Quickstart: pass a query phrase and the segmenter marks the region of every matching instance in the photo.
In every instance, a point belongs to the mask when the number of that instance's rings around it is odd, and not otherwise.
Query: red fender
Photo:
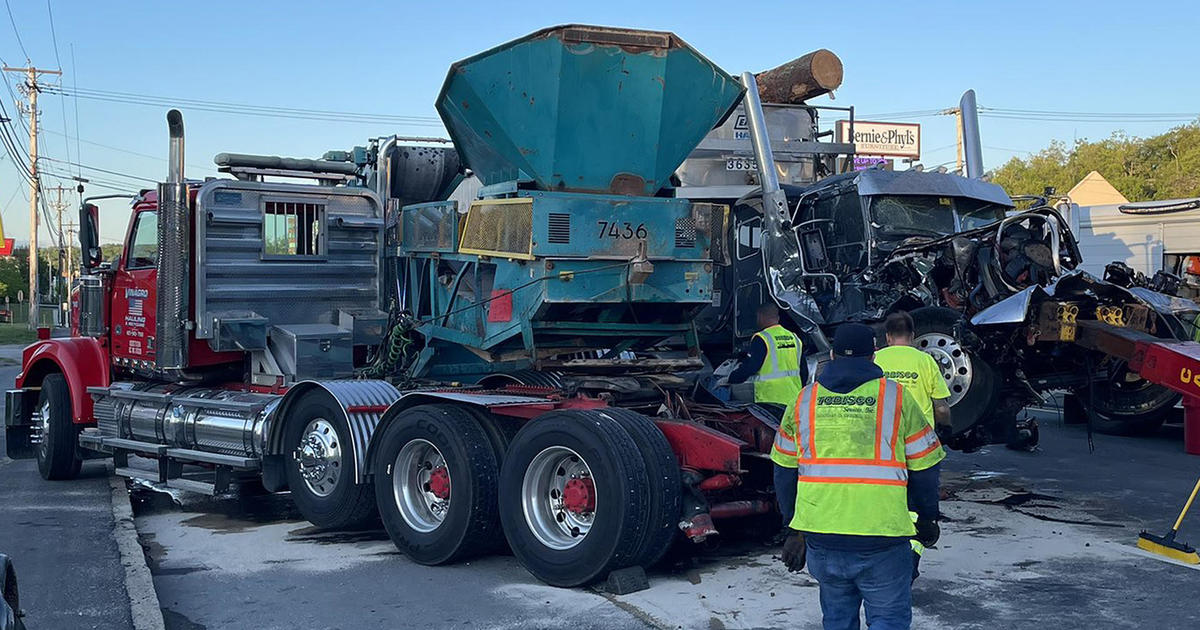
[[[17,388],[38,388],[47,374],[60,371],[65,377],[69,386],[73,412],[73,422],[77,424],[91,424],[95,422],[93,415],[93,399],[86,391],[87,387],[111,385],[107,353],[98,340],[90,337],[66,337],[35,342],[24,349],[22,364],[23,368],[16,378],[15,384]]]

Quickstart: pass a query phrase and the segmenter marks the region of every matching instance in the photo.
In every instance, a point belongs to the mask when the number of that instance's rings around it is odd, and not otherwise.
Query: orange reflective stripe
[[[788,450],[777,445],[775,447],[776,452],[786,455],[791,456],[796,456],[797,452],[794,450]]]
[[[810,457],[817,458],[817,453],[815,445],[815,423],[817,403],[819,396],[819,389],[815,384],[809,397],[808,430],[808,452]]]
[[[887,385],[887,379],[879,379],[879,389],[876,407],[875,454],[874,460],[879,461],[883,459],[882,454],[881,437],[883,434],[883,420],[885,392]]]
[[[907,486],[907,479],[897,480],[870,479],[850,478],[810,477],[800,477],[798,481],[801,483],[831,483],[854,484],[882,485],[895,486]]]
[[[924,428],[906,439],[905,444],[905,451],[906,459],[916,459],[932,452],[940,446],[940,442],[932,428],[927,425]]]
[[[913,435],[909,437],[905,440],[905,444],[908,445],[913,443],[932,432],[933,432],[933,429],[927,425],[924,429]]]
[[[939,447],[941,446],[940,442],[936,441],[925,449],[917,453],[909,455],[905,454],[908,459],[919,459],[931,453]]]

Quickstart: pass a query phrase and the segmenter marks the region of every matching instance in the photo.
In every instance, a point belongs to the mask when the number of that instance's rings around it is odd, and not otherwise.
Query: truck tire
[[[951,394],[950,401],[953,432],[956,436],[989,419],[997,399],[1000,382],[993,367],[977,354],[961,346],[955,334],[954,326],[962,315],[951,309],[940,307],[921,307],[910,312],[914,322],[914,346],[934,357],[946,381]]]
[[[494,452],[497,466],[497,476],[502,465],[509,445],[519,429],[522,423],[515,418],[501,416],[475,406],[464,406],[459,408],[470,413],[486,433]],[[490,536],[491,545],[489,551],[493,553],[506,554],[510,551],[503,535]]]
[[[635,564],[647,568],[654,566],[666,555],[676,537],[681,511],[682,480],[678,461],[665,436],[654,424],[652,420],[644,415],[627,409],[617,408],[605,408],[597,411],[616,419],[636,442],[646,468],[650,502],[650,510],[645,536],[639,550]]]
[[[37,407],[40,417],[42,440],[35,452],[40,475],[47,480],[63,480],[75,478],[80,471],[82,461],[77,449],[78,427],[73,423],[69,387],[63,374],[55,373],[46,376],[43,380]]]
[[[484,431],[496,457],[497,469],[502,466],[504,457],[509,445],[520,428],[520,421],[513,418],[499,416],[479,407],[471,406],[463,406],[458,408],[472,417]]]
[[[370,525],[376,518],[374,493],[371,484],[358,484],[355,479],[353,442],[341,408],[330,396],[320,391],[310,391],[297,401],[285,419],[284,454],[286,473],[293,500],[302,515],[315,526],[327,529],[359,529]]]
[[[1094,386],[1096,397],[1094,408],[1093,428],[1099,433],[1123,436],[1146,436],[1156,434],[1171,414],[1182,396],[1169,389],[1138,378],[1131,380],[1126,377],[1129,373],[1122,362],[1113,373],[1113,377],[1108,383],[1099,383]],[[1087,387],[1074,392],[1086,412],[1092,404]]]
[[[595,410],[566,410],[547,413],[527,423],[512,441],[500,475],[500,514],[505,536],[516,558],[532,575],[553,586],[576,587],[602,578],[613,570],[636,565],[650,514],[650,497],[645,464],[636,442],[615,418]]]
[[[500,538],[497,493],[499,470],[491,441],[473,414],[465,408],[452,405],[422,405],[404,411],[385,429],[373,457],[376,502],[386,530],[397,548],[417,563],[429,565],[444,564],[481,554],[496,548],[496,539]]]

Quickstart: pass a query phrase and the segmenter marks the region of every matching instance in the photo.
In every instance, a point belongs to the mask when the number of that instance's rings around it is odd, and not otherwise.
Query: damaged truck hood
[[[1115,304],[1140,303],[1161,314],[1174,315],[1200,311],[1200,306],[1189,300],[1156,292],[1142,287],[1125,288],[1100,279],[1082,270],[1076,270],[1063,274],[1060,278],[1044,287],[1031,286],[981,311],[971,318],[971,323],[977,326],[1022,323],[1027,322],[1033,306],[1046,299],[1054,299],[1068,301],[1082,301],[1099,304]]]

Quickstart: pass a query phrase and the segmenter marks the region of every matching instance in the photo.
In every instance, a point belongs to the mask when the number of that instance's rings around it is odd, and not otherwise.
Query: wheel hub
[[[595,488],[594,483],[590,477],[583,477],[568,480],[563,490],[563,507],[569,512],[575,515],[583,515],[593,513],[596,505]]]
[[[950,392],[948,403],[952,406],[958,403],[966,394],[970,388],[973,376],[973,368],[970,356],[955,338],[947,334],[934,332],[921,335],[914,340],[914,346],[932,356]]]
[[[430,474],[429,487],[429,491],[436,497],[442,500],[446,500],[450,498],[450,479],[447,467],[443,465],[434,469]]]
[[[33,429],[30,434],[30,443],[38,445],[38,453],[45,459],[48,455],[48,437],[50,429],[49,425],[50,417],[50,408],[48,400],[33,414]]]
[[[569,549],[579,544],[588,534],[596,518],[598,498],[596,483],[589,466],[575,451],[563,446],[550,446],[534,457],[527,468],[522,483],[522,510],[531,532],[543,545],[556,550]]]
[[[336,431],[331,423],[322,418],[315,418],[305,428],[293,456],[298,465],[299,471],[308,489],[316,495],[324,497],[332,493],[340,477],[342,464],[342,452]]]
[[[393,496],[401,516],[410,527],[419,532],[426,533],[437,529],[443,522],[450,508],[452,480],[445,458],[436,446],[424,439],[413,439],[404,445],[397,454],[392,470]]]

